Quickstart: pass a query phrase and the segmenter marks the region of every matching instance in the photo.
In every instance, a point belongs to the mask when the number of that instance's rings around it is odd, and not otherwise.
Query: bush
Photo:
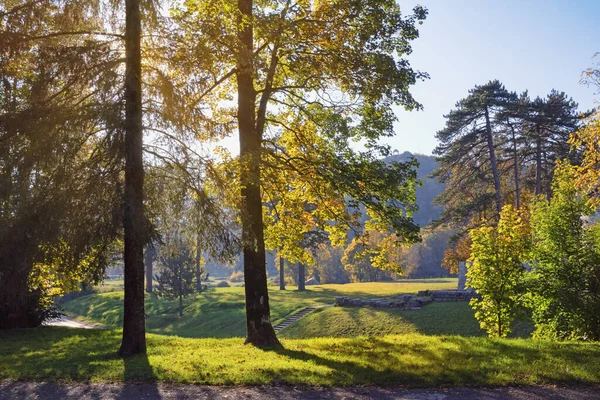
[[[221,281],[215,286],[218,287],[230,287],[230,284],[226,281]]]
[[[230,275],[229,280],[232,282],[243,282],[244,280],[244,275],[243,271],[235,271]]]

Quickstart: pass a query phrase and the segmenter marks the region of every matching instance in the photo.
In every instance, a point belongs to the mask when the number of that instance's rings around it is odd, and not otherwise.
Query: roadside
[[[286,400],[299,399],[319,399],[393,400],[526,400],[557,399],[572,400],[585,399],[589,400],[600,399],[600,387],[518,387],[472,388],[421,389],[390,388],[386,389],[373,387],[333,388],[300,387],[288,386],[261,386],[239,387],[207,386],[153,383],[135,384],[131,383],[121,384],[93,384],[87,383],[63,384],[36,382],[0,382],[0,400],[29,399],[45,400],[58,399],[79,399],[83,400],[100,399],[118,399],[122,400],[137,399],[158,400],[179,399],[259,399],[263,400],[276,399]]]

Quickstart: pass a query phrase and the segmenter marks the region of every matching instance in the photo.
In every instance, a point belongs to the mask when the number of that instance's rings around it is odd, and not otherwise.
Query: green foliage
[[[531,303],[536,330],[535,335],[539,337],[566,340],[572,339],[585,340],[600,340],[600,233],[600,226],[596,224],[585,228],[583,217],[590,215],[592,210],[586,204],[586,198],[579,194],[576,187],[578,169],[562,162],[558,167],[552,186],[553,195],[550,201],[540,198],[535,203],[532,220],[534,239],[533,259],[535,260],[531,281],[532,290]]]
[[[95,31],[102,28],[96,1],[63,2],[50,0],[32,2],[2,2],[0,17],[0,34],[2,41],[0,48],[0,142],[0,294],[0,327],[24,327],[39,324],[53,295],[72,289],[80,282],[97,282],[113,256],[113,245],[119,233],[122,177],[120,153],[114,151],[121,145],[122,131],[118,93],[122,83],[112,69],[118,57],[111,39],[99,40],[89,35],[59,35],[59,31]]]
[[[474,289],[481,298],[473,298],[470,303],[476,311],[475,316],[480,322],[481,327],[492,336],[507,337],[511,331],[511,325],[522,305],[522,300],[524,293],[523,284],[525,273],[524,262],[528,260],[531,249],[531,237],[530,228],[525,213],[516,211],[512,205],[507,205],[503,207],[497,227],[483,227],[469,231],[472,242],[470,264],[467,273],[467,286]]]
[[[195,265],[188,251],[182,251],[181,253],[168,255],[160,257],[161,268],[159,273],[154,278],[157,284],[153,292],[159,297],[163,297],[170,300],[176,299],[182,296],[187,296],[195,292],[194,282],[195,272]]]
[[[565,158],[578,162],[578,152],[570,152],[568,141],[569,134],[576,130],[581,118],[577,110],[578,105],[564,93],[553,90],[544,98],[530,99],[526,91],[519,95],[506,89],[497,79],[471,89],[468,96],[458,101],[455,109],[450,111],[446,117],[446,126],[435,135],[440,142],[433,153],[438,156],[439,168],[432,174],[446,184],[443,193],[436,199],[436,203],[445,207],[437,224],[449,223],[454,226],[471,228],[485,224],[497,218],[500,204],[513,203],[520,209],[522,195],[529,193],[550,195],[550,185],[556,161]]]

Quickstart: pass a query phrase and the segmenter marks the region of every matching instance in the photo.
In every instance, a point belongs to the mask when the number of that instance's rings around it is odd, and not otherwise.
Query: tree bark
[[[519,182],[520,175],[518,161],[518,152],[515,132],[513,127],[512,129],[513,149],[514,165],[514,169],[515,191],[515,197],[516,209],[519,210],[520,208],[520,180]]]
[[[2,279],[0,282],[0,329],[30,328],[37,325],[35,315],[31,315],[31,311],[29,305],[29,292],[27,284],[27,271],[13,265],[10,266],[2,265],[3,269]]]
[[[125,166],[124,215],[123,219],[124,233],[124,287],[125,291],[124,304],[123,337],[119,353],[122,357],[146,352],[144,293],[144,273],[143,250],[145,243],[145,222],[143,208],[143,189],[144,173],[142,159],[142,132],[141,53],[141,23],[140,0],[126,0],[126,24],[125,37],[126,59],[125,94],[126,110],[125,133]]]
[[[498,214],[501,212],[502,206],[502,200],[500,182],[494,145],[488,107],[486,105],[485,109],[486,131],[488,149],[490,157],[491,166],[494,182],[496,198],[496,202]]]
[[[536,141],[536,183],[535,194],[538,195],[542,193],[542,158],[541,139],[539,136],[539,128],[538,131],[538,137]]]
[[[285,261],[282,256],[281,254],[281,250],[283,249],[280,249],[279,259],[280,269],[279,267],[280,281],[280,290],[286,290],[285,283],[285,278],[284,267]]]
[[[146,293],[152,293],[153,287],[153,263],[155,255],[155,251],[154,247],[151,242],[146,248],[145,259],[144,264],[145,262],[146,282]]]
[[[201,281],[202,277],[201,258],[201,242],[200,235],[197,235],[196,246],[196,257],[195,261],[196,267],[196,289],[198,293],[202,293],[202,285]]]
[[[256,127],[256,93],[253,78],[253,49],[252,0],[237,0],[240,12],[238,37],[241,45],[238,60],[237,84],[238,88],[238,121],[240,148],[240,157],[242,164],[240,180],[241,189],[242,243],[243,250],[246,305],[247,343],[258,345],[270,345],[279,343],[271,323],[267,283],[262,214],[262,202],[260,188],[261,137]]]
[[[306,282],[305,275],[305,265],[302,263],[298,263],[298,291],[304,291],[306,290],[305,285],[305,280]]]

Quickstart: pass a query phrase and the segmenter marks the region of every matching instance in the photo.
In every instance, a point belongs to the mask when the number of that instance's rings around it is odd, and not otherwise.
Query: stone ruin
[[[468,301],[473,298],[478,296],[473,289],[459,291],[451,290],[427,290],[418,292],[417,296],[409,295],[402,295],[390,298],[370,299],[358,299],[345,296],[336,297],[334,306],[343,307],[362,307],[385,308],[394,308],[408,310],[419,310],[424,306],[433,302],[449,302]]]
[[[420,309],[431,302],[431,298],[417,297],[410,295],[401,295],[392,298],[374,299],[354,299],[347,296],[336,297],[335,306],[346,307],[363,307],[386,308],[411,309]]]
[[[430,297],[432,301],[440,302],[463,301],[470,301],[472,298],[479,297],[473,289],[468,289],[466,290],[427,290],[418,292],[418,296],[426,296]]]

